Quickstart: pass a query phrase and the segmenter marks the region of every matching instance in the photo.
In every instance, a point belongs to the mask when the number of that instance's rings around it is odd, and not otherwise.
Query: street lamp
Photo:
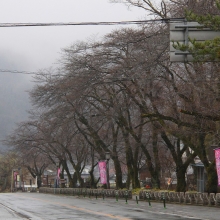
[[[105,158],[107,161],[107,171],[106,169],[107,175],[107,189],[110,189],[109,176],[109,164],[110,156],[110,152],[105,152]]]

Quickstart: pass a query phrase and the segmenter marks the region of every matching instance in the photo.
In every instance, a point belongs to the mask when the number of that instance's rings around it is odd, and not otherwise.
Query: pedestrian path
[[[136,201],[136,196],[133,196],[133,198],[129,200],[122,199],[118,199],[118,202],[116,199],[110,198],[105,198],[103,201],[103,198],[90,198],[90,199],[94,202],[99,203],[118,204],[117,205],[129,207],[135,211],[151,213],[157,213],[163,215],[164,215],[164,219],[168,218],[168,216],[173,216],[178,217],[185,220],[191,219],[196,220],[219,220],[220,218],[220,208],[218,207],[211,207],[195,205],[188,205],[178,204],[166,203],[166,204],[165,208],[163,202],[159,203],[159,202],[150,201],[150,206],[148,201]],[[86,197],[77,197],[80,199],[89,199]]]

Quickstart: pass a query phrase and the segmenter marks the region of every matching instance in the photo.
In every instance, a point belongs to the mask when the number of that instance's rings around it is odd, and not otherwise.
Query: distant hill
[[[7,134],[8,136],[12,132],[16,125],[16,123],[26,120],[28,117],[27,111],[30,110],[31,106],[29,99],[29,95],[27,91],[30,91],[34,84],[32,81],[32,77],[31,75],[13,72],[13,70],[21,71],[27,71],[30,69],[36,68],[34,60],[29,60],[29,58],[24,54],[15,50],[8,50],[1,49],[0,51],[0,140],[5,139]],[[12,72],[5,72],[1,70],[12,70]],[[0,143],[0,149],[3,149],[5,147]]]
[[[29,96],[27,90],[30,90],[33,85],[34,84],[30,82],[30,77],[28,76],[16,74],[8,73],[0,73],[0,140],[5,139],[7,134],[8,135],[12,132],[16,125],[16,123],[26,120],[28,117],[27,111],[31,108],[31,105],[29,101]],[[5,149],[5,145],[4,147],[1,142],[0,145],[0,149]]]

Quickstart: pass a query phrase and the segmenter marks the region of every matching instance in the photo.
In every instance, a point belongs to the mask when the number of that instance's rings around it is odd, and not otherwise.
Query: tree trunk
[[[118,157],[112,157],[112,158],[114,162],[115,171],[116,175],[116,189],[122,189],[123,187],[122,176],[122,172],[120,163],[118,159]]]
[[[94,168],[97,164],[93,166],[92,165],[90,172],[89,170],[90,180],[90,188],[97,188],[97,181],[95,181],[94,172]]]
[[[96,188],[94,175],[93,172],[93,170],[91,170],[89,171],[90,179],[90,188]]]
[[[64,168],[62,168],[62,170],[60,174],[60,178],[59,176],[60,179],[64,179]],[[65,183],[61,183],[61,188],[65,188]]]
[[[114,163],[115,172],[116,176],[116,181],[115,179],[116,185],[116,189],[120,189],[124,188],[123,185],[122,179],[122,175],[121,164],[118,158],[117,145],[117,140],[119,128],[119,126],[116,127],[116,130],[113,123],[112,129],[113,145],[113,150],[112,157],[111,157]]]
[[[159,175],[156,171],[152,173],[151,171],[151,178],[152,188],[159,189],[160,189],[160,180]]]
[[[139,173],[138,172],[139,170],[137,165],[137,161],[134,161],[134,165],[133,170],[132,186],[134,189],[139,188],[140,188]]]
[[[155,162],[155,166],[152,178],[152,181],[153,179],[152,183],[155,187],[156,188],[160,189],[160,178],[161,168],[158,149],[158,135],[154,127],[153,126],[152,133],[152,140],[153,154]]]
[[[80,171],[76,169],[75,171],[77,178],[77,179],[79,182],[81,188],[85,187],[84,186],[84,182],[81,176],[81,172]]]
[[[66,172],[68,177],[69,185],[70,188],[74,188],[76,185],[76,181],[75,183],[70,173],[69,169],[67,165],[66,160],[63,160],[62,162],[62,166],[63,168]]]
[[[206,169],[207,177],[206,186],[205,191],[209,193],[216,193],[217,191],[217,185],[218,185],[216,168],[215,165],[215,161],[214,161],[211,163],[209,162],[206,150],[205,144],[205,135],[207,134],[202,134],[199,136],[200,144],[199,148],[200,147],[197,152],[198,155],[204,165],[205,171]]]
[[[42,184],[41,175],[38,175],[37,178],[37,188],[40,188]]]
[[[73,177],[71,179],[70,183],[70,187],[75,188],[77,187],[77,177],[76,172],[74,172]]]
[[[128,169],[127,174],[126,187],[128,190],[130,187],[131,177],[130,172],[130,168],[128,167],[126,168]]]
[[[176,192],[185,192],[186,190],[186,181],[185,177],[186,169],[183,165],[181,166],[177,166],[176,171],[177,181]]]
[[[215,162],[212,162],[209,166],[205,168],[206,170],[207,175],[207,179],[206,184],[205,191],[209,193],[217,193],[218,185],[218,179],[217,175]]]
[[[132,180],[132,188],[133,186],[133,177],[134,173],[133,166],[134,165],[133,154],[129,138],[129,132],[125,129],[122,127],[121,126],[121,130],[123,135],[125,147],[126,162],[127,168],[127,175],[126,188],[129,189],[130,187],[130,183]]]

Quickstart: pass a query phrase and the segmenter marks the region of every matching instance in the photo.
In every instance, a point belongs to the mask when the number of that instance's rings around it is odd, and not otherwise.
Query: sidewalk
[[[116,199],[111,198],[107,198],[103,201],[102,197],[97,199],[99,200],[92,199],[98,202],[110,203],[113,204],[117,203],[119,205],[124,206],[128,206],[135,211],[137,211],[149,213],[156,213],[164,215],[164,220],[166,219],[166,216],[173,216],[180,217],[180,219],[184,219],[203,220],[219,220],[220,218],[220,211],[219,207],[211,207],[199,205],[192,205],[172,203],[166,203],[164,208],[164,205],[162,201],[160,202],[150,201],[150,206],[148,201],[139,200],[137,204],[136,198],[136,194],[131,199],[126,202],[126,200],[121,198],[117,201],[116,200]]]

